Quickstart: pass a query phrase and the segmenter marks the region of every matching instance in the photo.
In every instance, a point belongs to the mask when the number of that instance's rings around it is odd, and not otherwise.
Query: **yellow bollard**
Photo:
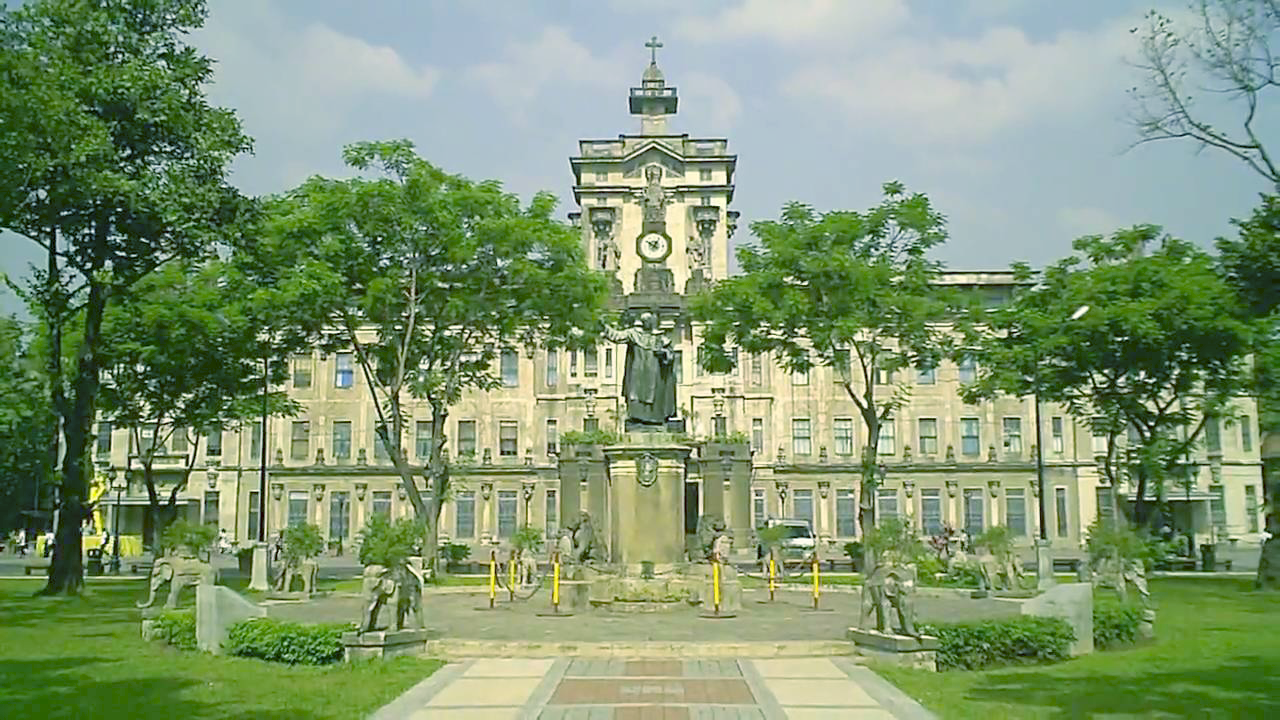
[[[557,550],[553,555],[553,583],[552,594],[553,612],[559,614],[560,578],[560,556]]]
[[[771,550],[769,557],[769,577],[768,584],[770,600],[771,602],[775,600],[776,579],[776,567],[774,557]]]
[[[812,557],[813,587],[813,607],[816,611],[819,607],[820,589],[820,566],[816,551]]]
[[[508,578],[509,601],[514,602],[515,596],[516,571],[517,553],[513,548],[510,555]]]
[[[719,557],[718,556],[713,559],[713,591],[714,611],[716,615],[719,615],[721,602],[721,577]]]
[[[495,608],[496,598],[496,550],[491,550],[489,580],[489,605],[490,609]]]

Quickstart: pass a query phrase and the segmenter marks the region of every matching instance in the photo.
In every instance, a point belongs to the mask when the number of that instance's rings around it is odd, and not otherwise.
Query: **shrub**
[[[878,564],[883,559],[903,564],[914,563],[918,565],[931,554],[915,530],[909,517],[887,517],[878,520],[876,526],[868,533],[865,540]]]
[[[999,526],[992,526],[987,529],[974,540],[975,547],[986,549],[993,556],[1005,562],[1014,552],[1014,535],[1007,527]]]
[[[1101,560],[1118,559],[1122,561],[1141,560],[1147,572],[1152,569],[1156,560],[1161,559],[1169,552],[1171,546],[1148,532],[1135,530],[1124,521],[1118,520],[1104,523],[1100,517],[1088,529],[1086,545],[1092,563],[1096,566]]]
[[[253,618],[231,625],[226,650],[228,654],[291,664],[321,665],[339,661],[343,655],[343,647],[340,640],[343,633],[355,628],[350,624],[319,624],[311,625],[279,621],[269,618]]]
[[[397,567],[407,562],[407,558],[414,554],[414,549],[422,536],[422,529],[416,520],[410,517],[403,517],[393,523],[383,515],[373,514],[360,533],[360,543],[359,560],[362,565],[376,564],[386,567]]]
[[[525,525],[518,530],[514,535],[512,539],[512,543],[515,548],[521,552],[530,551],[534,551],[542,545],[542,532],[538,529],[529,525]]]
[[[450,542],[439,546],[438,551],[439,556],[445,561],[447,565],[456,565],[466,560],[472,550],[469,545],[462,543],[454,543]]]
[[[1096,597],[1093,610],[1093,642],[1096,649],[1109,649],[1135,644],[1138,638],[1138,627],[1142,619],[1142,608],[1135,604],[1123,603]]]
[[[859,541],[849,541],[844,544],[843,548],[845,555],[849,557],[852,562],[856,565],[861,565],[863,558],[863,544]]]
[[[286,561],[296,565],[301,561],[318,556],[325,547],[325,543],[319,527],[310,523],[300,523],[285,528],[282,535],[283,552]]]
[[[190,522],[184,518],[173,522],[163,532],[161,538],[161,545],[166,553],[185,548],[194,556],[198,556],[211,547],[217,538],[218,532],[215,526],[211,524],[195,523]]]
[[[571,430],[562,434],[560,440],[563,445],[609,445],[616,444],[620,439],[618,434],[600,428],[589,431],[579,431]]]
[[[197,650],[196,629],[196,620],[193,611],[165,611],[155,618],[153,628],[155,639],[164,641],[168,644],[182,650]]]
[[[937,664],[939,670],[957,669],[974,670],[1005,665],[1033,664],[1055,662],[1067,659],[1071,643],[1075,640],[1074,630],[1068,622],[1061,618],[1024,616],[1015,618],[968,623],[921,625],[922,632],[939,637]]]

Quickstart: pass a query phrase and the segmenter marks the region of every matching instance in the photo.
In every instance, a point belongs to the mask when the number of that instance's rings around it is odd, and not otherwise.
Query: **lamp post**
[[[121,508],[121,493],[126,489],[128,482],[127,472],[118,475],[115,469],[111,468],[108,472],[108,480],[110,487],[116,491],[116,500],[113,515],[113,528],[112,535],[113,543],[112,556],[109,562],[109,573],[115,575],[120,575],[121,566],[119,524],[119,519]]]

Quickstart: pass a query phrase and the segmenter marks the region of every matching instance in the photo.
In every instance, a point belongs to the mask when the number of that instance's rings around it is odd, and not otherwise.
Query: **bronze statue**
[[[627,423],[645,426],[662,426],[676,413],[676,392],[674,372],[675,353],[670,338],[660,329],[657,317],[650,312],[641,313],[632,329],[620,330],[605,326],[604,336],[615,342],[626,344],[627,348],[622,388],[626,403]]]
[[[860,625],[864,627],[871,614],[875,614],[875,629],[880,632],[895,633],[893,620],[895,615],[897,620],[896,626],[902,635],[919,638],[922,634],[915,628],[914,605],[914,591],[916,572],[914,565],[883,564],[877,567],[873,573],[867,578],[863,587]]]

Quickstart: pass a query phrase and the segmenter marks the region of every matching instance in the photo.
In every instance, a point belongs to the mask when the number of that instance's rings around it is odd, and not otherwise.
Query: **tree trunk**
[[[1262,435],[1263,485],[1265,516],[1265,529],[1270,537],[1262,544],[1256,583],[1257,589],[1280,590],[1280,433],[1265,431]]]

